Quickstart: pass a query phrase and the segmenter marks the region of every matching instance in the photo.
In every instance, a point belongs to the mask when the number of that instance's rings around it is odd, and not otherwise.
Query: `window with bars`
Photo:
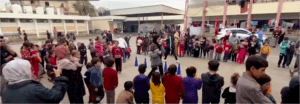
[[[54,23],[61,23],[63,21],[55,19],[51,21]]]
[[[20,22],[23,23],[32,23],[34,21],[31,19],[20,19]]]
[[[15,19],[11,18],[1,18],[1,22],[6,23],[14,23],[15,21]]]
[[[48,23],[48,20],[44,19],[37,19],[37,23]]]
[[[72,20],[65,20],[65,23],[74,23],[74,21]]]
[[[84,20],[77,20],[77,23],[84,23]]]

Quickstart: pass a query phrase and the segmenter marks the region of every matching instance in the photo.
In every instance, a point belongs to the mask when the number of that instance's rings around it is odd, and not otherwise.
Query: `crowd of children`
[[[105,41],[108,39],[102,39],[102,37],[97,37],[95,40],[95,44],[91,38],[90,42],[87,48],[85,44],[78,42],[76,47],[73,39],[68,41],[65,37],[60,37],[59,41],[55,44],[53,44],[53,39],[48,40],[40,47],[36,44],[31,43],[28,41],[24,42],[21,48],[21,54],[23,59],[27,60],[31,63],[32,67],[32,74],[34,79],[38,81],[41,77],[39,76],[41,72],[40,71],[44,72],[44,66],[48,76],[48,80],[53,83],[55,78],[54,69],[58,68],[62,69],[62,75],[69,78],[69,85],[67,93],[69,97],[70,103],[83,103],[83,96],[85,95],[84,84],[83,82],[85,81],[89,89],[90,94],[91,94],[89,102],[94,102],[92,103],[100,102],[104,95],[104,87],[108,100],[106,101],[113,103],[114,101],[114,92],[113,90],[117,87],[118,83],[111,84],[105,84],[113,81],[118,81],[117,74],[112,74],[115,70],[112,69],[114,64],[117,72],[121,73],[122,67],[122,60],[125,58],[129,58],[131,50],[129,47],[126,47],[125,52],[119,45],[118,40]],[[88,70],[85,74],[85,79],[84,81],[82,80],[81,69],[85,64]],[[87,49],[90,50],[90,54],[92,57],[91,63],[88,63],[87,54]],[[101,65],[103,63],[107,66],[102,73]],[[104,63],[103,59],[110,59],[113,58],[113,60],[108,61],[109,64]]]
[[[225,103],[237,103],[235,92],[239,92],[236,88],[240,76],[236,72],[232,75],[231,80],[232,86],[226,87],[222,94],[222,88],[224,85],[224,78],[217,73],[220,63],[222,54],[224,54],[223,61],[231,60],[239,63],[243,63],[247,53],[254,58],[248,58],[246,67],[257,68],[266,68],[265,60],[270,53],[270,48],[267,41],[261,49],[255,36],[248,40],[247,39],[240,43],[236,36],[236,33],[232,32],[233,36],[221,41],[213,39],[211,43],[207,38],[203,37],[199,38],[192,38],[188,37],[186,44],[186,49],[182,48],[185,42],[178,41],[177,47],[181,47],[179,51],[181,57],[186,53],[181,50],[185,50],[188,56],[204,58],[208,57],[211,61],[208,62],[209,72],[203,74],[198,78],[196,74],[197,69],[194,67],[189,67],[186,69],[187,77],[182,78],[176,75],[177,70],[177,66],[173,64],[169,66],[167,72],[150,72],[148,76],[144,75],[146,70],[146,65],[141,64],[138,69],[140,74],[135,77],[133,81],[128,81],[124,83],[124,88],[115,101],[115,90],[119,84],[118,77],[122,70],[122,62],[124,58],[129,58],[131,50],[129,46],[120,48],[119,43],[121,39],[109,41],[103,41],[102,37],[96,37],[95,44],[91,38],[88,47],[92,58],[89,62],[87,58],[87,49],[84,43],[77,43],[77,48],[73,40],[60,39],[59,44],[53,44],[53,40],[48,40],[40,47],[29,42],[25,42],[21,49],[22,58],[28,60],[32,65],[32,70],[33,76],[37,81],[39,77],[39,62],[43,68],[46,64],[47,75],[49,76],[49,81],[53,81],[55,68],[62,68],[62,75],[69,78],[67,94],[68,93],[70,103],[83,103],[83,96],[85,95],[84,82],[87,85],[89,93],[89,103],[99,103],[106,95],[107,103],[134,103],[133,99],[137,103],[149,103],[149,97],[148,90],[151,90],[152,96],[152,103],[179,103],[181,99],[185,103],[198,103],[198,95],[197,90],[202,89],[202,103],[219,103],[222,96],[225,100]],[[283,67],[289,65],[294,53],[294,42],[289,42],[286,37],[281,44],[280,58],[278,65],[284,60]],[[255,79],[260,86],[262,93],[274,103],[276,103],[269,91],[271,78],[268,75],[264,74]],[[152,38],[137,36],[138,55],[141,50],[147,54]],[[153,41],[154,44],[158,44],[165,48],[168,41],[173,40],[165,36],[160,43]],[[264,62],[258,63],[263,65],[258,66],[253,62],[259,52],[263,58],[258,58]],[[81,74],[81,68],[85,65],[87,69],[83,77]],[[171,41],[167,46],[172,46]],[[249,69],[251,74],[252,69]],[[101,67],[103,63],[105,66]],[[174,55],[178,54],[173,52]]]

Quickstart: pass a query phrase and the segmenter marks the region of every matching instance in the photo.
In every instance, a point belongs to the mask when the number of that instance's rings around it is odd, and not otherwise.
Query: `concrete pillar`
[[[64,35],[68,34],[67,33],[66,25],[65,20],[62,20],[64,28]]]
[[[139,30],[140,26],[140,18],[138,14],[138,33],[140,33],[140,28]]]
[[[39,32],[37,24],[37,19],[33,19],[33,20],[35,26],[37,37],[41,37],[39,35]]]
[[[77,20],[74,20],[76,28],[76,35],[79,35],[78,26]]]
[[[17,18],[15,19],[18,27],[21,27],[21,25],[20,24],[20,20],[21,19]],[[21,30],[21,35],[23,35],[23,32],[22,27],[21,29],[20,32]]]
[[[87,33],[89,36],[89,29],[88,20],[86,20],[85,23],[87,27]]]
[[[163,12],[161,15],[161,29],[163,29]]]
[[[52,20],[50,19],[48,19],[50,27],[49,33],[52,33],[52,37],[54,37],[53,29]]]

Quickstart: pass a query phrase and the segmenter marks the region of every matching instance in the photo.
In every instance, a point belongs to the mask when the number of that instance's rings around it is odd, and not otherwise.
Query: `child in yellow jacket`
[[[160,73],[156,72],[152,75],[152,82],[150,83],[150,87],[152,94],[152,103],[155,104],[162,104],[166,103],[164,101],[164,96],[165,90],[164,86],[161,82],[160,77]]]
[[[268,42],[265,42],[264,46],[261,48],[261,50],[260,54],[263,58],[267,60],[268,55],[271,53],[271,49]]]

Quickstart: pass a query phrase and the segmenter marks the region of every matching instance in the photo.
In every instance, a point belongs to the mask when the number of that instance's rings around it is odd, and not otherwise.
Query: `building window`
[[[65,23],[74,23],[74,21],[72,20],[65,20]]]
[[[48,20],[44,19],[37,19],[37,23],[48,23]]]
[[[77,20],[77,23],[84,23],[84,20]]]
[[[8,23],[14,23],[15,21],[15,19],[9,18],[1,18],[1,22]]]
[[[63,21],[55,19],[51,21],[54,23],[61,23]]]
[[[45,2],[45,6],[47,7],[50,6],[49,2]]]
[[[25,23],[32,23],[34,21],[31,19],[20,19],[20,22]]]

